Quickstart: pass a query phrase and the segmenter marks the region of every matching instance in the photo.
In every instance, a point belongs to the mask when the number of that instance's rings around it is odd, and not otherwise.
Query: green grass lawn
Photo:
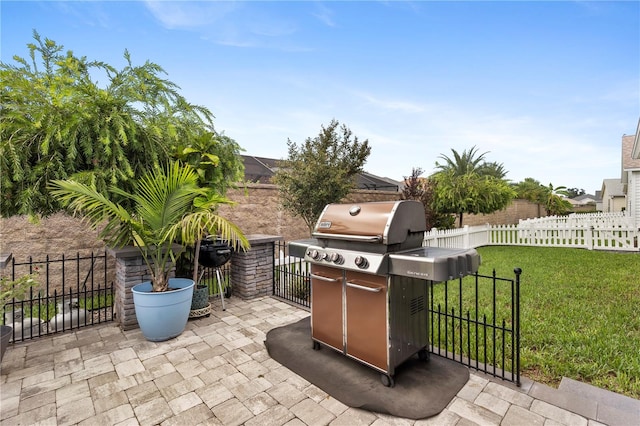
[[[514,267],[522,267],[521,284],[521,357],[522,375],[539,382],[557,385],[563,376],[582,381],[636,398],[640,398],[640,253],[616,253],[564,248],[514,247],[479,247],[482,260],[479,274],[490,275],[495,268],[498,277],[512,278]]]

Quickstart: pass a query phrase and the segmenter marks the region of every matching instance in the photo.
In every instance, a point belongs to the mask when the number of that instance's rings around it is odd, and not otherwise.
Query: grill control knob
[[[329,256],[326,252],[322,252],[320,256],[320,260],[325,261],[327,261]]]
[[[332,253],[329,260],[334,263],[339,265],[340,264],[344,263],[344,259],[342,255],[338,253]]]
[[[318,250],[313,249],[308,252],[309,257],[314,260],[318,260],[320,256],[320,254],[318,251]]]
[[[362,256],[357,256],[354,260],[355,265],[360,268],[362,269],[367,268],[369,264],[366,258]]]

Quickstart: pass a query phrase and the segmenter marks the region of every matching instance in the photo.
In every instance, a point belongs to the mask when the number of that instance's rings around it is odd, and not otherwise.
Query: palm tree
[[[561,215],[566,213],[571,210],[571,205],[563,196],[568,196],[569,194],[565,186],[554,187],[551,182],[548,187],[545,188],[546,192],[545,197],[545,208],[548,215]]]
[[[455,149],[451,149],[453,155],[453,159],[443,154],[438,157],[442,159],[446,162],[441,164],[436,161],[436,168],[440,169],[440,171],[452,171],[456,177],[476,172],[479,170],[484,163],[484,156],[488,153],[486,152],[478,155],[478,150],[474,145],[470,150],[464,150],[460,155]]]
[[[477,170],[479,175],[484,176],[492,176],[499,179],[504,179],[508,173],[503,164],[502,163],[492,162],[488,163],[484,162]]]
[[[217,206],[222,203],[231,203],[228,199],[217,194],[210,188],[198,187],[198,174],[194,168],[176,161],[170,163],[164,168],[156,168],[144,174],[132,193],[113,187],[110,192],[131,201],[132,209],[131,213],[101,193],[94,187],[71,180],[54,180],[50,185],[52,195],[77,214],[82,214],[94,229],[101,228],[100,235],[109,246],[120,247],[133,243],[140,251],[150,272],[154,293],[168,290],[170,261],[175,261],[175,254],[170,245],[178,241],[184,244],[192,244],[202,238],[205,233],[217,234],[236,248],[248,249],[248,241],[239,228],[216,213]]]

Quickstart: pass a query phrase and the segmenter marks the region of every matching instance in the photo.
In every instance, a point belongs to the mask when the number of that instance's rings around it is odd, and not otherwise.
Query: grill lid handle
[[[357,241],[363,242],[378,243],[383,240],[383,235],[368,236],[354,235],[342,234],[322,233],[314,232],[311,236],[318,238],[330,238],[338,240]]]

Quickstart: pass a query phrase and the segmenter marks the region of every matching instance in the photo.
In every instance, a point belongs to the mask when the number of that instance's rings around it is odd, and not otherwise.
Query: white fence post
[[[463,242],[463,248],[467,249],[470,248],[470,234],[469,229],[470,229],[468,225],[465,225],[464,227]]]

